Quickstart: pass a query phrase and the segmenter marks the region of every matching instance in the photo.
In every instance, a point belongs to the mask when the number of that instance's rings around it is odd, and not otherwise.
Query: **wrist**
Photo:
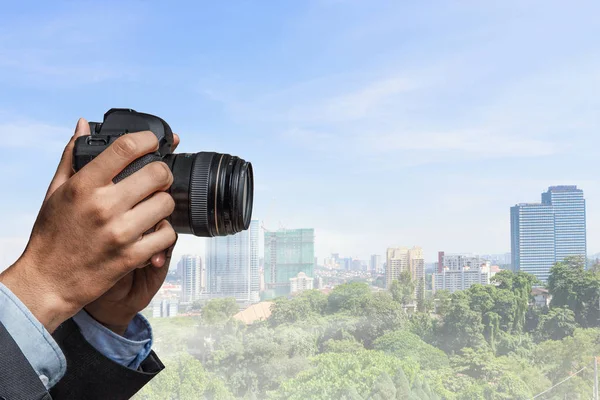
[[[95,320],[99,323],[120,336],[124,336],[127,329],[137,313],[132,313],[128,311],[119,310],[120,307],[111,307],[108,309],[103,305],[98,305],[94,303],[90,303],[83,309]]]
[[[10,290],[29,310],[46,329],[48,332],[53,333],[59,325],[77,313],[78,308],[65,300],[61,293],[50,285],[47,280],[40,279],[40,277],[25,260],[19,259],[16,263],[0,274],[0,282]]]

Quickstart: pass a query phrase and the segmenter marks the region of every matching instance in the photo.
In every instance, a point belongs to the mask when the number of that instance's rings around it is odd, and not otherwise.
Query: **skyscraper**
[[[234,235],[217,237],[207,239],[206,250],[206,293],[209,298],[224,297],[232,297],[241,302],[259,302],[259,282],[258,237],[259,225],[258,221],[253,220],[248,230],[240,232]]]
[[[267,290],[272,290],[275,295],[285,295],[290,293],[290,279],[297,277],[300,272],[303,272],[308,278],[314,278],[314,229],[309,229],[281,229],[277,231],[269,232],[265,232],[265,284]]]
[[[583,190],[577,188],[577,186],[551,186],[546,193],[542,193],[542,203],[553,206],[554,213],[555,235],[555,248],[556,260],[560,261],[569,256],[580,256],[585,258],[587,253],[586,232],[586,208]]]
[[[583,197],[583,191],[574,186],[554,186],[549,188],[547,192],[542,193],[542,203],[522,203],[511,207],[511,244],[512,264],[514,269],[530,273],[534,275],[543,282],[547,281],[551,268],[556,262],[561,261],[568,256],[586,256],[586,238],[585,201]]]
[[[370,266],[370,272],[375,273],[382,273],[383,271],[383,266],[381,260],[381,256],[379,255],[372,255],[371,254],[369,268]]]
[[[193,301],[199,298],[205,283],[205,271],[200,256],[194,255],[184,255],[178,265],[178,270],[180,271],[182,278],[182,301],[187,302]]]
[[[389,288],[394,280],[399,280],[400,276],[402,272],[409,271],[412,279],[415,284],[415,294],[419,294],[420,291],[425,289],[424,286],[424,279],[425,275],[424,270],[424,259],[422,249],[421,247],[416,246],[410,249],[405,247],[393,248],[388,248],[387,252],[386,283],[386,287]]]

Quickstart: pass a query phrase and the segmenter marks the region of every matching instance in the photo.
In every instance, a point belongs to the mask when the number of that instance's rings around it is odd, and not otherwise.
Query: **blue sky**
[[[239,155],[254,163],[256,178],[255,217],[265,220],[266,227],[315,227],[319,258],[333,252],[366,259],[370,253],[384,254],[386,246],[422,245],[430,262],[438,249],[453,252],[498,253],[510,250],[509,207],[517,202],[536,201],[549,184],[578,184],[587,197],[589,253],[600,251],[600,193],[597,167],[600,119],[600,46],[599,3],[585,0],[574,5],[563,1],[444,2],[316,0],[312,1],[216,2],[38,2],[26,1],[3,5],[0,15],[0,139],[3,194],[1,198],[0,269],[14,261],[23,249],[43,195],[63,148],[80,116],[96,121],[110,107],[128,107],[162,116],[182,138],[181,151],[215,150]],[[203,252],[203,239],[184,237],[175,253]]]

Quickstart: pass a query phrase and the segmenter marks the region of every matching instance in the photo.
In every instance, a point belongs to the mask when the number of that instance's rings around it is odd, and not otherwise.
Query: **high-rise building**
[[[259,287],[260,283],[258,250],[259,230],[259,221],[253,220],[248,230],[240,232],[234,235],[216,237],[207,239],[206,248],[206,294],[207,298],[232,297],[241,302],[251,303],[259,301]]]
[[[307,276],[304,272],[300,272],[296,277],[290,278],[290,293],[297,293],[308,290],[312,290],[314,287],[314,278]]]
[[[267,290],[272,290],[275,295],[285,295],[290,293],[290,279],[296,277],[301,271],[309,278],[314,278],[314,229],[281,229],[277,231],[269,232],[265,232],[265,284]]]
[[[451,270],[458,270],[464,267],[477,268],[481,266],[485,262],[481,257],[477,255],[467,254],[445,254],[445,252],[439,252],[443,254],[441,256],[442,268],[448,268]],[[438,273],[439,271],[439,264],[438,266]],[[438,253],[438,257],[440,256]]]
[[[447,267],[444,267],[441,273],[433,274],[432,281],[432,286],[434,291],[441,290],[447,290],[451,292],[454,292],[458,290],[465,290],[475,284],[490,285],[490,279],[494,274],[491,270],[489,263],[486,263],[481,266],[475,267],[470,267],[466,266],[453,270]]]
[[[442,273],[444,266],[444,258],[445,252],[443,251],[439,251],[438,254],[437,271],[438,273]]]
[[[548,192],[542,193],[542,203],[553,206],[554,214],[555,242],[555,252],[557,261],[560,261],[569,256],[579,256],[585,258],[587,254],[586,231],[586,206],[583,191],[575,186],[553,186],[548,188]]]
[[[388,248],[387,252],[386,283],[386,287],[389,288],[394,280],[399,280],[400,276],[402,272],[409,271],[415,284],[415,294],[418,295],[421,290],[425,290],[424,283],[425,277],[423,251],[421,247],[416,246],[410,249],[405,247],[393,248]]]
[[[196,255],[184,255],[178,265],[178,270],[181,271],[182,281],[182,301],[187,302],[191,302],[199,298],[203,290],[205,283],[205,269],[204,269],[201,257]]]
[[[549,276],[551,267],[568,256],[577,256],[586,257],[586,236],[585,203],[583,196],[583,191],[574,186],[552,186],[542,196],[542,203],[522,203],[511,207],[511,245],[512,265],[514,269],[530,273],[536,276],[541,282],[546,282]]]
[[[380,274],[384,272],[383,270],[383,266],[382,262],[381,257],[380,255],[371,255],[370,260],[369,268],[372,273]]]

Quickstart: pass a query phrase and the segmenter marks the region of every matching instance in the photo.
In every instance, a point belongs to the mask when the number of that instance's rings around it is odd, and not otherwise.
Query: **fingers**
[[[144,235],[142,239],[132,244],[130,248],[131,257],[135,264],[136,265],[144,266],[150,258],[154,255],[164,251],[174,245],[177,239],[177,235],[168,221],[162,220],[157,226],[155,231],[146,235]]]
[[[157,254],[156,254],[151,258],[150,263],[155,267],[160,268],[164,266],[166,259],[166,252],[162,252]]]
[[[125,242],[138,240],[145,232],[147,232],[173,213],[175,207],[175,203],[173,199],[168,193],[162,192],[158,192],[147,200],[142,202],[129,211],[125,213],[123,221],[118,223],[123,227],[119,234]],[[148,260],[151,254],[145,259]]]
[[[172,150],[174,153],[177,147],[178,147],[180,143],[180,139],[179,135],[175,134],[174,135],[174,141],[172,149]]]
[[[88,122],[84,118],[80,118],[77,123],[74,135],[73,136],[65,148],[60,161],[59,165],[45,197],[46,200],[73,175],[72,159],[74,146],[76,139],[82,136],[90,135],[90,130]]]
[[[113,143],[92,161],[83,168],[80,172],[87,182],[92,182],[99,185],[108,185],[112,183],[113,178],[126,168],[130,164],[137,159],[158,149],[159,143],[157,137],[150,131],[139,132],[123,135]]]
[[[173,180],[173,176],[168,166],[162,162],[152,162],[115,185],[112,189],[115,193],[115,197],[119,197],[119,203],[117,207],[124,211],[129,210],[152,194],[159,191],[163,191],[169,188],[172,184]]]
[[[159,268],[164,267],[169,268],[175,244],[172,247],[163,252],[161,252],[155,255],[151,258],[151,262],[152,266]]]

